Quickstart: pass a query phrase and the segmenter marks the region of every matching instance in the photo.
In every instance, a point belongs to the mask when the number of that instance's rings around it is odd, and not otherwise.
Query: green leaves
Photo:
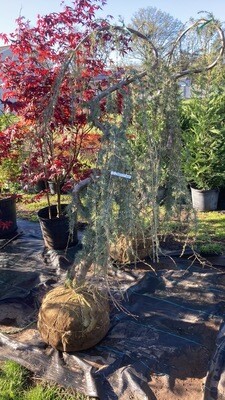
[[[212,85],[206,93],[203,92],[201,97],[195,97],[182,103],[181,118],[183,146],[182,154],[183,164],[183,171],[188,181],[200,189],[206,189],[218,187],[225,183],[225,128],[224,124],[225,116],[225,111],[224,107],[225,101],[225,94],[218,91],[216,87]]]

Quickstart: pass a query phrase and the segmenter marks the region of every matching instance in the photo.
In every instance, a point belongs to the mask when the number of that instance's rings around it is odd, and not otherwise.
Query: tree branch
[[[186,75],[201,73],[201,72],[208,71],[214,68],[224,53],[225,49],[225,40],[224,33],[220,26],[215,22],[217,21],[213,21],[214,23],[215,30],[216,30],[219,36],[221,45],[218,56],[215,59],[212,63],[204,67],[200,68],[193,69],[189,69],[182,71],[181,71],[174,75],[174,79],[176,80]],[[181,33],[175,42],[173,47],[169,54],[169,63],[170,63],[176,48],[181,41],[184,36],[191,30],[196,27],[197,27],[201,24],[205,24],[210,21],[205,18],[202,18],[197,21],[191,25],[185,30]]]

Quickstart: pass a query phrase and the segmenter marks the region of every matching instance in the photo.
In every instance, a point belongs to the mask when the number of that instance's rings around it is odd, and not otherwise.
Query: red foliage
[[[37,17],[36,27],[32,27],[23,17],[18,18],[16,31],[7,37],[1,33],[0,37],[6,42],[10,41],[11,56],[1,61],[0,66],[0,77],[4,85],[4,93],[3,102],[6,107],[20,116],[20,122],[0,134],[0,157],[8,157],[10,153],[10,142],[13,141],[19,147],[23,146],[25,153],[22,177],[25,182],[36,182],[41,178],[63,182],[73,175],[78,177],[83,174],[87,167],[84,154],[94,154],[100,145],[99,136],[90,132],[87,128],[89,115],[88,103],[100,90],[108,85],[107,80],[98,80],[98,76],[104,76],[108,74],[102,55],[103,45],[109,51],[115,47],[115,41],[109,27],[109,21],[94,18],[97,11],[105,4],[105,0],[73,0],[73,7],[65,6],[61,12]],[[121,53],[127,52],[129,43],[129,36],[120,34],[119,40]],[[121,111],[121,101],[119,97],[119,108]],[[113,82],[113,75],[109,79]],[[102,110],[105,110],[103,101]]]
[[[1,161],[1,160],[8,157],[9,156],[10,148],[10,142],[11,136],[8,130],[4,131],[6,132],[0,132],[0,163]]]

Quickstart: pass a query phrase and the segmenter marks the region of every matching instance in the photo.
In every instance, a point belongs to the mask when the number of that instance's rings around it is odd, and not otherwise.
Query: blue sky
[[[151,6],[155,7],[170,14],[174,17],[179,19],[183,22],[188,21],[190,17],[198,17],[198,12],[202,10],[213,12],[214,16],[221,21],[225,21],[225,4],[224,0],[189,0],[185,1],[179,0],[108,0],[108,4],[104,9],[104,13],[113,15],[116,19],[120,15],[124,17],[125,22],[128,23],[135,12],[140,8]],[[15,27],[15,20],[20,14],[23,15],[33,23],[34,23],[37,14],[46,14],[50,12],[57,12],[60,8],[60,0],[12,0],[6,0],[3,7],[1,7],[0,20],[0,31],[6,33],[13,31]],[[67,0],[67,4],[71,4],[71,0]]]

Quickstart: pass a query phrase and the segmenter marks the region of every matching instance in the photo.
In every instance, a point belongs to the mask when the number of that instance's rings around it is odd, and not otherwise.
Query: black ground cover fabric
[[[8,334],[4,332],[0,333],[0,358],[15,360],[33,371],[39,376],[76,389],[85,394],[98,397],[102,400],[130,399],[158,399],[151,382],[153,374],[165,377],[169,388],[173,388],[173,383],[178,379],[196,378],[203,379],[207,377],[203,395],[205,400],[224,398],[223,388],[225,363],[224,353],[225,339],[224,319],[225,311],[225,272],[221,269],[204,269],[198,265],[190,265],[189,261],[174,257],[176,268],[170,258],[165,257],[156,272],[129,268],[123,271],[114,271],[111,276],[113,297],[120,300],[120,309],[112,300],[111,309],[111,325],[107,336],[95,347],[86,351],[74,353],[63,353],[44,345],[34,324],[20,333]],[[0,307],[3,313],[0,319],[0,329],[15,322],[16,327],[25,325],[33,321],[44,293],[57,284],[64,281],[68,268],[71,264],[75,253],[79,247],[69,249],[69,253],[53,252],[44,250],[39,224],[19,221],[18,225],[21,235],[0,250]],[[7,307],[24,313],[20,321],[9,315],[5,315],[3,311]]]

